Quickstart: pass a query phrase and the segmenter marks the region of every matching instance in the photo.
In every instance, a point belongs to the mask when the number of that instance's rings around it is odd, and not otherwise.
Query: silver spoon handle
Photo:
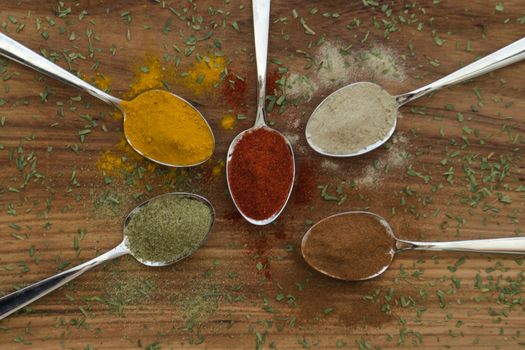
[[[57,80],[73,86],[94,96],[105,102],[114,106],[118,106],[121,100],[110,95],[100,90],[55,64],[28,48],[0,32],[0,55],[4,56],[26,66]]]
[[[488,239],[472,240],[467,240],[443,242],[425,242],[402,240],[398,239],[397,241],[407,245],[408,246],[400,249],[400,251],[407,250],[419,250],[442,251],[455,251],[472,252],[485,253],[508,254],[525,254],[525,237],[511,237],[507,238]]]
[[[410,102],[424,95],[437,90],[490,72],[525,59],[525,37],[507,46],[472,63],[434,82],[406,94],[400,95],[395,98],[400,106]]]
[[[128,249],[122,243],[113,249],[95,258],[84,263],[38,282],[0,298],[0,320],[35,301],[53,291],[94,267],[102,263],[129,253]]]
[[[256,58],[257,80],[258,78],[257,93],[257,112],[255,126],[265,126],[265,120],[266,80],[269,33],[270,9],[270,0],[252,0],[252,5],[254,28],[255,52]]]

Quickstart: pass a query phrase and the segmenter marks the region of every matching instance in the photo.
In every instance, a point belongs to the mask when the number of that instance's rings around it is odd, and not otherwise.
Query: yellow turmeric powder
[[[162,66],[158,58],[154,56],[149,55],[144,58],[144,60],[141,65],[138,65],[135,73],[135,77],[128,92],[123,96],[126,98],[131,99],[135,97],[139,94],[145,91],[155,89],[163,89],[164,87],[162,81],[170,76],[175,74]]]
[[[236,120],[234,116],[230,114],[229,114],[225,116],[224,116],[221,121],[221,127],[226,130],[230,130],[233,129],[236,123]]]
[[[133,147],[147,157],[168,165],[190,166],[201,163],[211,157],[214,147],[214,139],[210,127],[197,111],[188,103],[166,91],[160,90],[150,90],[139,95],[132,100],[123,102],[122,107],[125,113],[124,126],[125,136]]]
[[[111,84],[111,78],[108,76],[103,74],[97,73],[97,75],[92,79],[95,85],[100,89],[107,92],[108,91]]]
[[[225,58],[221,56],[210,55],[203,57],[199,60],[193,63],[190,70],[187,73],[185,84],[187,88],[198,96],[208,95],[213,89],[217,87],[226,74],[226,62]]]
[[[107,150],[102,153],[97,160],[97,168],[106,176],[115,176],[121,178],[135,171],[138,166],[145,170],[145,174],[152,174],[156,168],[155,163],[147,161],[144,157],[137,153],[129,144],[123,136],[117,145],[115,145],[115,151]],[[118,112],[117,113],[120,117],[122,120],[122,113]]]
[[[97,161],[97,168],[102,171],[104,175],[121,175],[122,172],[131,172],[133,169],[133,167],[125,162],[126,158],[121,155],[118,155],[108,150],[103,152]]]
[[[215,177],[219,176],[223,171],[225,167],[225,164],[223,160],[221,159],[212,169],[212,175]]]

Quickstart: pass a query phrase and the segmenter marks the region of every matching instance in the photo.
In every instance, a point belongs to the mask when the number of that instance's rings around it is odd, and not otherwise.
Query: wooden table
[[[12,62],[2,66],[0,149],[0,259],[1,293],[7,293],[108,250],[120,242],[122,219],[136,203],[135,194],[142,191],[142,199],[172,190],[191,190],[209,197],[217,210],[217,222],[207,242],[195,255],[171,268],[155,269],[145,267],[128,258],[98,268],[0,323],[1,349],[83,349],[276,348],[281,349],[324,348],[385,349],[417,346],[439,349],[521,348],[525,343],[523,305],[523,260],[515,257],[419,252],[401,253],[383,276],[367,283],[344,283],[326,278],[310,269],[301,258],[299,242],[311,223],[331,214],[353,209],[369,209],[387,218],[400,238],[428,240],[446,240],[519,235],[524,207],[524,131],[523,64],[518,64],[417,100],[402,110],[392,145],[354,159],[327,159],[308,148],[303,135],[306,119],[318,103],[342,83],[374,78],[394,94],[411,91],[524,36],[525,9],[519,0],[462,2],[452,1],[387,2],[377,5],[375,1],[273,2],[268,71],[274,78],[298,72],[312,78],[317,87],[310,100],[294,105],[290,98],[282,115],[274,108],[268,119],[295,141],[299,184],[280,220],[266,227],[254,227],[243,221],[231,203],[220,163],[234,135],[253,124],[256,85],[251,10],[248,1],[66,1],[62,2],[25,0],[1,2],[2,32],[78,73],[88,81],[100,73],[111,78],[111,94],[124,97],[147,55],[158,58],[168,70],[187,71],[198,55],[222,51],[229,64],[227,70],[244,78],[248,86],[245,105],[234,107],[221,95],[221,87],[208,91],[205,99],[191,91],[180,78],[171,84],[170,89],[202,104],[199,108],[213,126],[218,146],[211,162],[190,171],[146,170],[144,177],[130,176],[131,186],[116,174],[110,181],[96,165],[105,150],[121,156],[131,156],[119,146],[121,120],[112,117],[112,109],[102,102]],[[395,58],[401,75],[393,78],[389,72],[351,67],[334,82],[321,79],[319,49],[328,44],[341,49],[347,59],[356,59],[375,46]],[[121,199],[110,216],[102,214],[95,204],[107,190]],[[224,130],[219,123],[226,113],[246,115],[233,130]],[[133,170],[149,163],[127,159]],[[87,126],[90,131],[81,143],[79,136]],[[193,45],[190,36],[201,39]]]

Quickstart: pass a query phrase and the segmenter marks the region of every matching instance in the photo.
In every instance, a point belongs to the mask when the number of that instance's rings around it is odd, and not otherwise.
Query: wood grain
[[[423,98],[402,109],[394,144],[354,159],[325,159],[308,148],[303,136],[306,120],[317,104],[336,87],[320,87],[308,102],[288,107],[282,115],[272,111],[269,117],[280,131],[299,138],[295,146],[300,183],[279,222],[262,228],[250,226],[237,214],[228,195],[224,175],[209,177],[210,169],[223,159],[234,135],[252,124],[255,111],[255,72],[251,9],[248,1],[198,1],[193,4],[173,1],[64,1],[63,8],[71,8],[71,13],[60,19],[57,1],[0,1],[2,30],[28,47],[58,57],[57,64],[70,68],[63,55],[81,51],[85,59],[75,59],[70,67],[89,81],[98,72],[111,77],[111,94],[123,97],[146,55],[181,57],[180,72],[189,69],[197,54],[213,53],[213,39],[221,40],[223,55],[231,60],[228,70],[247,79],[246,106],[232,110],[247,116],[233,131],[222,130],[219,120],[232,109],[217,92],[206,98],[194,94],[180,82],[170,89],[202,104],[199,108],[209,120],[217,140],[217,150],[211,163],[178,175],[174,186],[165,185],[169,178],[157,171],[132,187],[131,192],[145,192],[144,198],[172,190],[192,190],[210,198],[217,211],[217,223],[208,241],[194,256],[169,269],[147,269],[129,258],[96,269],[0,323],[1,349],[39,348],[98,349],[174,348],[243,349],[254,347],[288,349],[313,348],[394,348],[418,345],[431,349],[521,348],[525,342],[522,285],[522,260],[513,257],[417,252],[401,253],[383,277],[364,283],[342,283],[316,274],[300,257],[300,240],[310,223],[340,211],[367,208],[387,218],[400,238],[442,240],[513,236],[520,233],[524,195],[516,190],[524,183],[523,149],[525,125],[523,89],[524,64],[520,63]],[[115,246],[121,239],[121,219],[136,202],[125,201],[116,217],[99,217],[92,204],[105,188],[104,178],[95,164],[104,150],[118,151],[120,121],[113,118],[110,106],[14,63],[8,64],[2,85],[0,115],[6,122],[0,129],[0,190],[0,291],[6,293],[55,273],[63,261],[75,265]],[[519,0],[504,1],[504,11],[497,11],[497,1],[452,1],[384,2],[393,13],[355,1],[293,1],[273,1],[268,72],[276,71],[280,62],[291,71],[315,76],[315,67],[307,70],[304,52],[314,57],[322,40],[346,47],[351,44],[348,55],[357,55],[359,50],[379,45],[392,51],[407,77],[401,82],[376,77],[392,94],[408,92],[524,36],[523,5]],[[116,279],[147,279],[155,282],[155,293],[138,305],[125,305],[124,317],[93,297],[106,297]],[[190,329],[182,306],[204,292],[218,292],[217,309]],[[46,176],[17,191],[31,165],[20,171],[15,164],[20,144],[26,161],[37,155],[36,169]],[[174,44],[184,50],[188,36],[205,34],[214,27],[212,39],[199,42],[189,58],[173,49]],[[327,185],[332,195],[339,184],[347,198],[340,204],[321,199],[319,186]],[[168,7],[201,21],[202,30],[195,32],[186,21],[178,19]],[[86,113],[98,122],[83,144],[77,132],[86,126]],[[469,166],[483,191],[470,192],[467,174]],[[88,57],[87,28],[93,30],[94,57]],[[79,230],[85,230],[79,257],[73,243]],[[395,22],[398,30],[384,38],[384,23]],[[406,159],[385,170],[390,158],[402,154]],[[317,34],[306,35],[300,17]],[[133,20],[126,24],[124,12],[130,11]],[[434,40],[435,35],[446,41],[439,47]],[[426,182],[412,172],[431,176]],[[366,174],[375,176],[371,182],[362,182]],[[22,32],[14,31],[19,23],[26,23]],[[380,310],[389,303],[391,315]],[[40,96],[48,90],[47,102]],[[50,32],[46,41],[41,32]],[[82,9],[88,13],[79,20]],[[78,154],[70,149],[76,143]],[[239,33],[231,26],[236,21]]]

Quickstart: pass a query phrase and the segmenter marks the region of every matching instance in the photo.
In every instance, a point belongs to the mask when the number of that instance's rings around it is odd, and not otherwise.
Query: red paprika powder
[[[247,87],[246,81],[231,73],[229,73],[226,78],[223,82],[222,87],[222,93],[224,98],[230,107],[237,109],[241,107],[246,101],[245,95]]]
[[[314,169],[310,160],[307,158],[299,162],[298,163],[296,169],[296,178],[297,176],[296,186],[294,190],[294,202],[298,204],[307,204],[311,201],[314,190],[316,187],[317,174]]]
[[[242,213],[255,220],[266,220],[276,213],[284,206],[293,183],[294,170],[293,157],[288,145],[281,135],[274,131],[264,128],[258,128],[244,134],[235,146],[228,167],[228,180],[232,198]]]
[[[280,78],[278,71],[274,71],[269,74],[268,73],[266,88],[266,94],[269,95],[274,95],[278,92],[276,92],[277,88],[278,87],[277,82]]]

